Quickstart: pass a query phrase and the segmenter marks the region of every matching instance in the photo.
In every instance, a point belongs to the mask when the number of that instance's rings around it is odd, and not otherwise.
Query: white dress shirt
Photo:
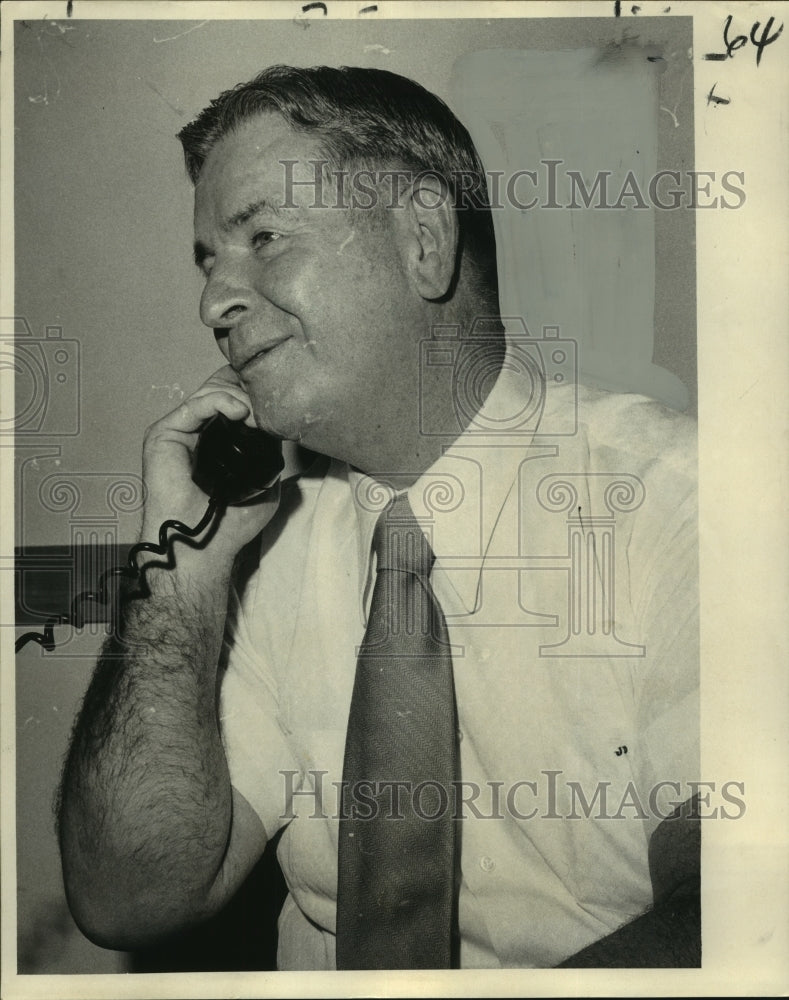
[[[453,653],[462,771],[460,923],[462,967],[550,967],[642,913],[653,901],[647,858],[649,836],[673,806],[691,796],[698,771],[697,534],[695,424],[645,397],[568,386],[549,391],[537,432],[510,432],[524,389],[505,369],[475,423],[407,492],[413,509],[437,556],[430,582],[446,616]],[[370,553],[373,528],[391,490],[338,462],[286,484],[280,510],[240,583],[230,612],[221,698],[222,728],[232,782],[256,810],[269,837],[285,826],[278,853],[289,891],[280,920],[279,968],[333,969],[337,871],[338,791],[357,652],[364,633],[375,568]]]

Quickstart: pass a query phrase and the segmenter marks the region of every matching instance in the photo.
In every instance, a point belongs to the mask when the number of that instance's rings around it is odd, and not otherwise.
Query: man
[[[412,82],[378,70],[275,67],[217,100],[180,134],[195,192],[195,258],[206,279],[200,313],[229,364],[148,431],[143,454],[148,497],[141,536],[154,539],[166,518],[196,524],[207,499],[190,479],[191,454],[203,423],[217,412],[303,445],[327,459],[251,506],[229,507],[198,545],[175,543],[173,566],[146,565],[147,596],[127,596],[119,636],[108,641],[78,720],[63,777],[60,830],[65,882],[74,917],[90,938],[109,947],[135,948],[207,918],[227,902],[280,829],[279,859],[290,890],[280,920],[278,967],[288,969],[699,964],[698,837],[690,813],[696,757],[693,434],[684,420],[647,400],[546,383],[544,357],[568,353],[567,342],[539,346],[515,320],[508,319],[509,352],[497,307],[494,238],[480,164],[466,131],[440,101]],[[404,549],[423,551],[421,564],[395,564]]]

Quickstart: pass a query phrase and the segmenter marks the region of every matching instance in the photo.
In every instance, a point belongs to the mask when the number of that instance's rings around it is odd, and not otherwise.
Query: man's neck
[[[343,456],[354,468],[396,489],[407,488],[438,460],[467,429],[488,397],[500,374],[506,345],[502,339],[485,344],[463,345],[452,366],[426,364],[420,372],[419,396],[402,405],[383,424],[387,433],[360,437],[354,456]]]

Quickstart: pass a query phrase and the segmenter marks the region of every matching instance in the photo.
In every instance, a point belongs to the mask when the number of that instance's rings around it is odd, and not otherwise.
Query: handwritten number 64
[[[729,33],[733,19],[733,15],[729,15],[726,20],[723,33],[723,39],[727,52],[719,54],[718,58],[726,58],[733,57],[734,53],[747,44],[749,37],[751,42],[757,50],[756,59],[756,65],[759,65],[766,46],[775,42],[782,32],[784,27],[783,22],[774,34],[770,34],[775,21],[775,17],[770,17],[759,38],[757,34],[761,25],[759,21],[755,22],[751,28],[749,36],[742,34],[736,36],[732,39],[729,38]]]

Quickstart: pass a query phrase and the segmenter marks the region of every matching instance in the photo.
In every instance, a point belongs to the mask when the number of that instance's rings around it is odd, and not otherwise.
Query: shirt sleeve
[[[261,626],[265,633],[265,623],[251,623],[250,616],[259,617],[256,610],[259,599],[259,572],[254,572],[244,583],[238,578],[231,589],[221,661],[223,667],[220,692],[220,727],[232,786],[244,796],[258,815],[269,840],[285,822],[287,777],[282,773],[296,770],[293,755],[281,726],[276,677],[271,660],[271,645],[261,638]]]
[[[646,653],[643,676],[637,690],[636,720],[642,759],[642,781],[650,793],[650,822],[655,828],[675,806],[693,795],[691,783],[699,780],[699,609],[697,472],[694,423],[678,419],[668,422],[671,440],[654,463],[644,471],[646,517],[631,539],[629,556],[634,583],[632,599]]]

